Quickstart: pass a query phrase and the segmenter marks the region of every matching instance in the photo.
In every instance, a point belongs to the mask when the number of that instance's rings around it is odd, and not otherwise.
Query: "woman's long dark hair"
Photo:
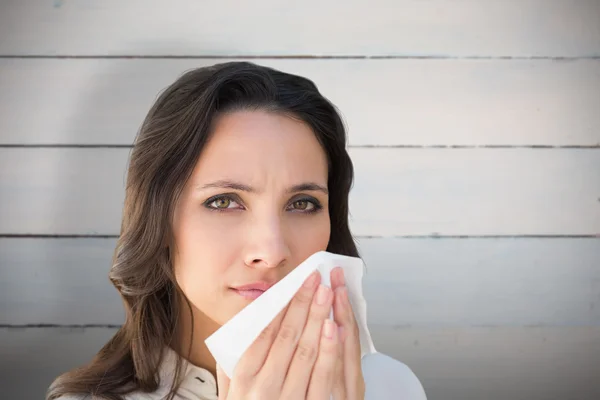
[[[322,96],[313,82],[305,78],[247,62],[227,62],[186,72],[162,92],[148,113],[136,138],[130,155],[120,236],[115,249],[109,278],[122,297],[126,311],[125,323],[88,364],[59,376],[48,389],[47,400],[53,400],[62,395],[85,393],[105,399],[119,399],[133,391],[154,392],[160,384],[157,374],[162,357],[155,349],[162,349],[174,340],[178,317],[181,311],[191,312],[190,303],[180,300],[183,296],[175,281],[170,258],[172,218],[175,204],[211,133],[216,115],[239,110],[261,110],[284,114],[302,121],[311,127],[327,156],[331,233],[327,251],[358,257],[358,252],[349,228],[348,218],[349,214],[348,197],[353,181],[353,165],[346,149],[347,138],[344,125],[334,105]],[[173,396],[178,387],[182,363],[178,360],[169,398]]]

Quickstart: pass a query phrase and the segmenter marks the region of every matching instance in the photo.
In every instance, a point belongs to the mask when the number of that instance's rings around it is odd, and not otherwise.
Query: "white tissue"
[[[362,293],[362,280],[364,264],[360,258],[352,257],[322,251],[313,254],[281,280],[247,306],[219,329],[205,340],[206,345],[219,365],[230,379],[233,375],[234,368],[244,352],[254,341],[262,331],[290,301],[310,274],[315,270],[319,270],[322,278],[321,283],[331,288],[330,271],[338,266],[343,268],[350,301],[359,327],[361,351],[361,358],[368,354],[376,353],[367,324],[366,303]],[[330,314],[330,319],[333,319],[333,309]]]

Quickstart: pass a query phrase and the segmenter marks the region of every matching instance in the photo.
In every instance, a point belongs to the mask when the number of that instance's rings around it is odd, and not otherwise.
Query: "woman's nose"
[[[285,230],[281,222],[278,218],[273,218],[268,221],[263,221],[252,224],[246,239],[245,264],[250,267],[257,268],[273,268],[284,264],[290,257],[290,250],[286,239]]]

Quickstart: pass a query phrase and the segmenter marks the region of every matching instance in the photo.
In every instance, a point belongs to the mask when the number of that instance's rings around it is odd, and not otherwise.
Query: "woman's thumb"
[[[230,380],[229,378],[218,364],[216,366],[217,382],[218,400],[226,400],[228,395]]]

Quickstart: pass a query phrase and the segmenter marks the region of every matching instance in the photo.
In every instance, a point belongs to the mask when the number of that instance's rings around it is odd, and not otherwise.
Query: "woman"
[[[143,122],[130,157],[120,238],[116,247],[109,277],[122,296],[126,310],[126,321],[112,339],[102,348],[90,364],[60,376],[49,388],[47,400],[95,398],[114,399],[330,399],[365,399],[365,392],[400,384],[392,398],[424,398],[422,387],[412,372],[401,363],[382,355],[367,368],[361,359],[357,326],[347,297],[341,268],[332,270],[331,289],[319,284],[320,275],[310,276],[294,298],[244,355],[230,380],[219,369],[203,341],[269,287],[281,279],[312,254],[321,250],[359,257],[348,224],[348,197],[353,179],[353,165],[345,149],[346,137],[344,126],[334,106],[321,95],[311,80],[247,62],[230,62],[186,72],[160,95]],[[334,307],[335,323],[327,319],[330,308]],[[391,376],[383,378],[382,367]]]

